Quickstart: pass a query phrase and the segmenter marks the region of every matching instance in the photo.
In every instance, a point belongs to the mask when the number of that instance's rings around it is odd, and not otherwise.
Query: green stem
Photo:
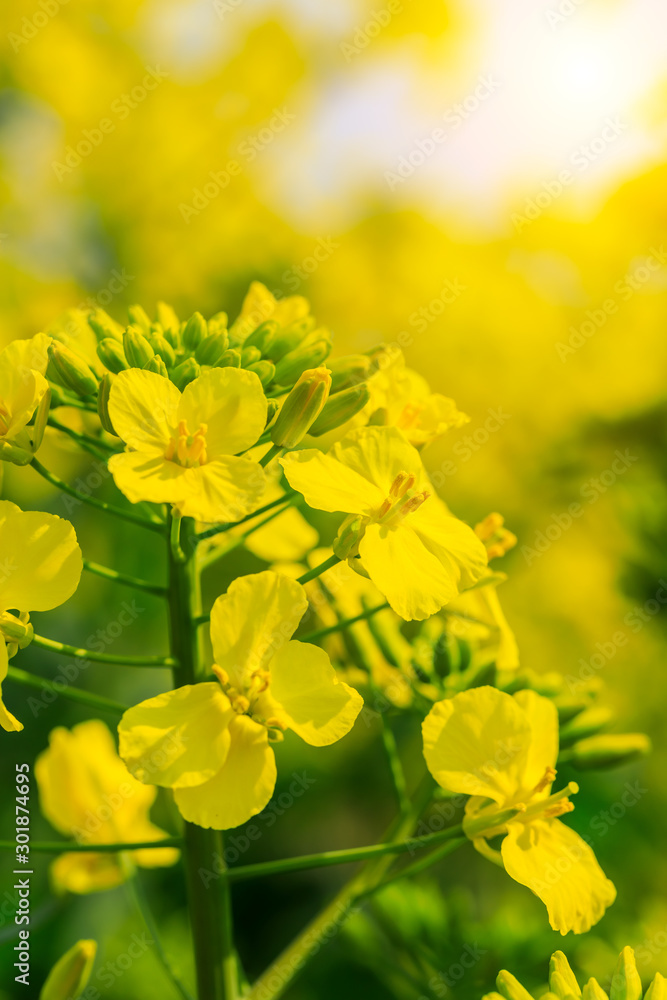
[[[341,562],[340,558],[334,554],[318,566],[308,571],[298,578],[297,582],[303,585],[304,584],[316,578],[329,569]]]
[[[405,776],[399,754],[395,736],[385,716],[381,714],[381,732],[383,744],[389,765],[399,808],[401,814],[407,814],[410,809],[410,801],[407,791]]]
[[[168,588],[125,574],[123,574],[113,569],[86,559],[83,559],[83,565],[85,570],[91,573],[124,585],[147,592],[156,596],[164,597],[168,595]]]
[[[145,925],[156,951],[156,955],[167,977],[172,984],[182,1000],[194,1000],[172,967],[161,941],[157,925],[152,914],[148,900],[137,873],[129,881],[130,889],[138,911]]]
[[[201,869],[209,869],[216,857],[222,861],[225,853],[220,832],[185,822],[184,827],[184,857],[199,1000],[236,1000],[238,993],[238,973],[232,935],[231,890],[226,878],[219,880],[215,885],[207,886],[200,876]],[[187,518],[182,525],[184,562],[175,556],[173,548],[169,546],[170,592],[169,596],[171,651],[180,666],[174,670],[174,681],[177,686],[195,683],[204,675],[196,622],[201,615],[200,581],[195,559],[193,523]]]
[[[59,654],[97,662],[127,666],[140,667],[173,668],[177,665],[177,661],[170,657],[161,656],[153,657],[130,657],[102,653],[83,648],[76,647],[43,637],[34,634],[32,644],[36,646]]]
[[[400,879],[418,874],[435,864],[445,857],[452,853],[460,847],[470,842],[466,836],[462,836],[447,842],[434,851],[430,852],[427,856],[416,861],[391,874],[378,885],[374,891],[380,890],[390,883]]]
[[[259,462],[260,466],[264,468],[275,458],[281,454],[285,449],[281,446],[274,444],[272,446]]]
[[[392,856],[388,855],[370,860],[355,877],[343,887],[332,901],[281,954],[254,984],[246,1000],[277,1000],[310,958],[319,951],[323,943],[334,935],[353,910],[357,902],[379,885],[392,861]],[[433,794],[433,782],[427,777],[416,794],[410,813],[395,822],[386,837],[387,842],[394,845],[407,835]]]
[[[210,528],[194,536],[198,542],[205,540],[217,534],[225,532],[259,516],[264,513],[283,503],[287,500],[291,501],[292,497],[296,494],[296,490],[266,504],[235,522]]]
[[[172,560],[178,563],[186,563],[187,557],[181,545],[181,532],[182,516],[178,510],[172,510],[170,526],[170,540],[171,556]]]
[[[37,459],[33,458],[30,464],[36,471],[52,485],[63,492],[84,503],[130,522],[160,533],[164,533],[164,525],[159,520],[147,520],[133,513],[109,504],[81,492],[70,486],[43,466]]]
[[[367,610],[354,617],[340,621],[335,625],[324,628],[299,636],[299,641],[306,642],[315,642],[329,635],[346,629],[360,621],[367,620],[379,612],[389,607],[388,601]]]
[[[17,668],[8,666],[7,679],[44,691],[47,691],[55,696],[68,699],[102,711],[106,711],[120,716],[127,710],[129,706],[90,692],[75,688],[61,681],[57,688],[52,681],[36,676]]]
[[[75,841],[71,842],[63,841],[46,842],[30,841],[30,850],[41,853],[55,854],[80,852],[89,853],[117,853],[128,851],[170,847],[181,848],[183,843],[182,838],[176,837],[168,837],[161,840],[107,844],[81,844]],[[8,850],[15,849],[17,845],[10,841],[0,841],[0,850]]]
[[[105,456],[98,453],[106,451],[109,455],[118,453],[119,449],[100,439],[75,430],[62,423],[52,416],[48,417],[48,425],[70,437],[86,450],[96,449],[92,452],[106,461]]]

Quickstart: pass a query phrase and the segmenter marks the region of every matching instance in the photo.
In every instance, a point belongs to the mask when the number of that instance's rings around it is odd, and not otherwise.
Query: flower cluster
[[[433,392],[393,348],[330,360],[331,335],[316,323],[304,298],[278,299],[255,282],[233,324],[224,313],[182,320],[162,302],[152,320],[140,305],[131,307],[125,327],[97,308],[72,328],[57,325],[29,341],[17,341],[0,354],[0,460],[28,465],[82,503],[89,499],[43,467],[36,455],[43,443],[68,437],[108,466],[117,498],[93,505],[163,536],[169,567],[169,587],[129,580],[168,598],[171,655],[141,661],[173,668],[173,686],[123,711],[117,748],[108,728],[96,719],[54,732],[36,767],[43,813],[62,834],[86,845],[141,844],[123,852],[65,852],[51,868],[58,889],[79,893],[107,888],[127,879],[134,866],[170,865],[179,855],[148,815],[160,787],[188,825],[217,831],[237,827],[264,809],[274,793],[281,742],[292,734],[313,747],[325,747],[347,736],[361,712],[381,720],[387,747],[393,742],[389,722],[399,712],[422,722],[423,755],[432,790],[466,798],[461,835],[544,902],[553,929],[583,933],[598,921],[616,897],[590,846],[560,818],[573,809],[574,781],[554,791],[557,765],[566,763],[582,769],[620,764],[648,750],[644,736],[603,733],[611,717],[595,705],[593,687],[569,695],[560,676],[536,674],[520,666],[518,647],[497,595],[506,575],[489,567],[517,542],[497,512],[471,528],[438,497],[424,460],[424,447],[468,419],[451,399]],[[75,592],[83,567],[113,579],[114,571],[83,560],[73,527],[62,519],[0,503],[0,680],[21,679],[8,660],[31,642],[58,651],[72,649],[35,635],[28,614],[57,607]],[[235,578],[206,612],[200,605],[202,571],[241,546],[267,565],[259,572]],[[0,724],[9,731],[23,728],[0,700]],[[212,658],[202,656],[199,630],[208,624]],[[132,657],[98,656],[132,665]],[[556,979],[551,991],[565,999]]]

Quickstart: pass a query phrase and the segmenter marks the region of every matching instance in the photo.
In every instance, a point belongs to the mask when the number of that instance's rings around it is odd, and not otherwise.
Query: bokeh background
[[[17,0],[0,8],[0,344],[43,330],[67,309],[100,305],[120,320],[128,304],[168,300],[184,315],[237,310],[249,281],[259,278],[278,295],[302,293],[334,335],[335,352],[367,350],[380,341],[401,343],[409,362],[472,417],[469,424],[428,448],[424,459],[452,507],[471,524],[497,509],[520,540],[503,567],[511,575],[501,594],[526,667],[598,676],[623,728],[649,731],[655,754],[640,766],[584,778],[572,825],[593,837],[598,858],[619,889],[618,901],[592,933],[564,944],[581,970],[604,979],[620,946],[637,945],[642,977],[667,969],[665,684],[667,543],[667,336],[667,163],[667,11],[658,0],[342,0]],[[532,986],[544,980],[545,958],[563,942],[549,930],[540,902],[470,850],[463,865],[443,866],[438,893],[419,885],[408,904],[403,889],[379,907],[376,922],[337,936],[290,998],[478,996],[490,989],[498,967],[520,971]],[[373,841],[391,812],[391,797],[376,734],[371,728],[324,752],[284,745],[280,769],[287,782],[298,767],[317,779],[307,797],[285,812],[243,856],[247,861]],[[101,941],[100,966],[124,953],[138,924],[124,889],[81,899],[58,899],[49,891],[46,858],[37,862],[33,902],[35,979],[79,936]],[[330,869],[248,886],[235,894],[241,950],[251,972],[258,972],[348,873]],[[127,531],[70,510],[31,471],[10,469],[3,494],[26,506],[70,514],[88,556],[136,572],[161,572],[159,553]],[[60,612],[40,617],[40,632],[77,643],[113,619],[127,596],[88,578],[85,589]],[[2,733],[3,780],[46,745],[49,728],[86,719],[87,711],[57,702],[30,721],[20,739]],[[176,869],[145,876],[173,956],[186,968],[184,892]],[[437,948],[443,978],[426,992],[397,965],[396,914],[405,934]],[[150,951],[110,985],[96,985],[108,1000],[153,997],[160,972]],[[117,649],[162,648],[164,625],[158,603],[147,599],[137,622],[118,640]],[[90,670],[82,683],[132,701],[154,692],[157,678]],[[11,874],[2,858],[0,938],[5,998],[13,995]],[[48,463],[73,480],[90,470],[74,453],[47,441]],[[601,821],[628,783],[639,782],[638,803]],[[58,663],[28,650],[19,665],[54,677]],[[28,723],[27,692],[6,684],[10,708]],[[468,946],[480,954],[462,978],[447,974]],[[563,513],[574,502],[584,511],[568,525]],[[33,835],[54,836],[35,813]],[[167,826],[174,821],[163,802],[156,815]],[[8,805],[0,838],[13,835]]]

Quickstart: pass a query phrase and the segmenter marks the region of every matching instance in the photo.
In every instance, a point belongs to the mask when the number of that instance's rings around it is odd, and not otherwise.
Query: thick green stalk
[[[230,886],[224,878],[209,886],[201,879],[201,870],[210,868],[215,856],[225,857],[221,833],[186,822],[184,826],[184,855],[199,1000],[236,1000],[238,979],[232,933]],[[179,665],[174,671],[174,680],[177,686],[196,683],[205,673],[202,662],[196,621],[201,615],[200,581],[196,558],[193,524],[190,519],[182,519],[177,547],[169,543],[169,616],[172,655]]]

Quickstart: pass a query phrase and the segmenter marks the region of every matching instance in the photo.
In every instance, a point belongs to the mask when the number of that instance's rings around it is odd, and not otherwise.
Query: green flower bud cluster
[[[634,1000],[665,1000],[667,996],[667,979],[657,972],[645,993],[637,968],[633,949],[626,946],[621,952],[606,991],[593,977],[581,988],[565,956],[560,950],[551,955],[549,971],[549,988],[547,992],[540,992],[540,1000]],[[488,993],[482,1000],[533,1000],[532,996],[511,973],[502,970],[496,980],[497,992]]]

